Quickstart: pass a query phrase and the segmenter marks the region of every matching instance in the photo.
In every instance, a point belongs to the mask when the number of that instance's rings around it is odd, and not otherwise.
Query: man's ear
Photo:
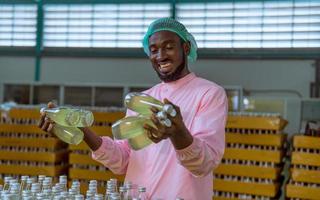
[[[191,46],[189,41],[187,41],[183,43],[183,48],[185,55],[189,55]]]

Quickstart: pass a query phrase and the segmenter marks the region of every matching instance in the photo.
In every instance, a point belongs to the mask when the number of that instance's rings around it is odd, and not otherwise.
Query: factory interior
[[[41,199],[46,200],[198,200],[212,199],[217,200],[252,199],[269,200],[320,200],[320,0],[97,0],[0,0],[0,199],[29,200]],[[198,162],[191,167],[178,156],[196,146],[196,141],[204,145],[198,149],[203,158],[194,155]],[[79,118],[79,125],[66,122],[75,116]],[[125,163],[121,172],[114,166]],[[153,135],[152,131],[162,134],[160,139]],[[90,139],[92,132],[99,146]],[[210,173],[201,173],[208,168]],[[174,140],[181,135],[180,141]],[[124,157],[119,158],[120,151]],[[162,39],[171,36],[170,40]],[[191,84],[198,79],[199,83]]]

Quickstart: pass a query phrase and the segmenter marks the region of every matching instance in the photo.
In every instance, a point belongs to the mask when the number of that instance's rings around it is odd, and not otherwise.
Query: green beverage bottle
[[[57,107],[55,108],[43,108],[42,107],[41,112],[45,112],[48,117],[58,124],[59,124],[66,127],[87,127],[92,125],[94,120],[93,113],[90,111],[79,109],[64,107]]]
[[[151,119],[141,116],[128,116],[117,121],[113,124],[112,125],[112,133],[115,139],[126,139],[135,137],[142,134],[146,131],[143,127],[144,124],[146,123],[150,125],[151,126],[155,127],[155,126],[151,120]]]
[[[83,140],[84,134],[79,128],[73,127],[68,127],[62,126],[58,124],[54,124],[53,129],[53,133],[60,139],[65,142],[69,144],[72,144],[77,145]]]
[[[126,95],[125,98],[124,102],[125,106],[131,110],[132,110],[141,114],[142,115],[149,116],[153,113],[150,109],[151,107],[155,107],[162,111],[166,112],[168,114],[173,117],[176,116],[176,111],[173,106],[169,104],[165,104],[147,94],[139,92],[131,92]]]
[[[130,138],[129,137],[128,142],[130,146],[133,150],[138,150],[142,149],[147,146],[153,143],[148,137],[146,133],[144,132],[132,138]]]

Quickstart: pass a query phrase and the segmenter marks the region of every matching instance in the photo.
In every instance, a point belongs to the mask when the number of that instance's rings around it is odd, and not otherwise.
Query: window
[[[154,20],[161,17],[170,17],[170,4],[162,3],[164,4],[78,4],[61,4],[45,5],[44,10],[45,15],[44,20],[44,47],[93,47],[97,48],[104,47],[114,48],[123,47],[141,47],[141,40],[149,24]]]
[[[35,46],[36,42],[36,38],[37,6],[28,4],[29,5],[19,4],[5,4],[0,6],[0,46]]]
[[[190,32],[193,33],[198,43],[199,48],[297,48],[320,47],[320,1],[316,0],[283,0],[281,1],[231,1],[203,3],[179,3],[176,5],[177,9],[176,14],[178,20],[185,24]]]

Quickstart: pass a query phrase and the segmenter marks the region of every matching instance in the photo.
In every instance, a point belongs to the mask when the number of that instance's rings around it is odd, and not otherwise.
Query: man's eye
[[[150,52],[154,54],[155,53],[158,51],[155,49],[151,49]]]

